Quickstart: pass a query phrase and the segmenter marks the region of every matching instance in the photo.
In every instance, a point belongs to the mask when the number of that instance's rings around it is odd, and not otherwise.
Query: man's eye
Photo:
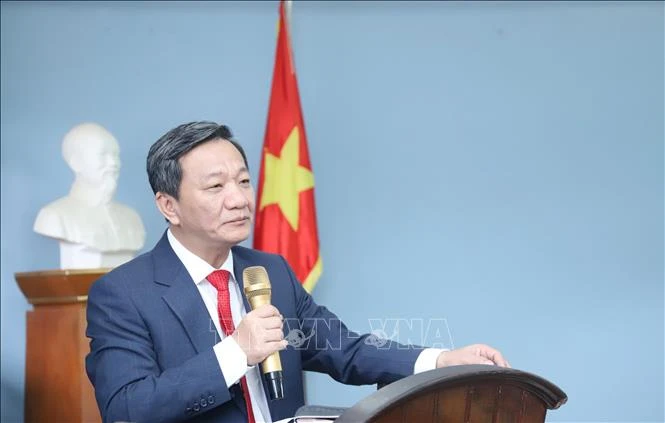
[[[248,178],[244,179],[243,179],[240,181],[241,185],[245,186],[250,184],[250,179]]]
[[[209,188],[210,189],[218,189],[223,187],[223,185],[218,183],[218,184],[211,185]]]

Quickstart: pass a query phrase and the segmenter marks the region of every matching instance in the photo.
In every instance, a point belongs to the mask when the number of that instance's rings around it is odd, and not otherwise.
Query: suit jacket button
[[[200,403],[201,407],[206,407],[208,404],[205,398],[203,396],[200,400]]]
[[[209,397],[208,395],[208,400],[207,400],[209,404],[214,404],[215,400],[214,396],[210,395]]]
[[[188,407],[185,412],[186,415],[188,415],[192,413],[192,409],[189,407]]]

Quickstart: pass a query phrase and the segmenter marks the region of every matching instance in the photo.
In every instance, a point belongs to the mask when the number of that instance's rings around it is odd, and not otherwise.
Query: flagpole
[[[291,33],[291,27],[292,29],[291,22],[292,0],[284,0],[285,17],[288,37],[288,43],[290,52],[290,56],[291,72],[295,74],[295,63]]]
[[[287,22],[289,25],[290,28],[291,18],[291,13],[293,0],[286,0],[285,3],[285,9]]]

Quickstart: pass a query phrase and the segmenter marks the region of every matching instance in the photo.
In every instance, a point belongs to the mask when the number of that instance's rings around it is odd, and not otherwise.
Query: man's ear
[[[177,200],[170,195],[160,192],[155,195],[155,199],[157,207],[161,213],[170,224],[174,225],[178,225],[180,222],[178,210],[178,204]]]

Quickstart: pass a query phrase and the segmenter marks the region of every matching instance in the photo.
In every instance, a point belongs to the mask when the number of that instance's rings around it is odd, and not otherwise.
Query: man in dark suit
[[[86,367],[104,421],[163,422],[187,420],[225,422],[263,422],[290,417],[303,402],[302,370],[326,372],[340,382],[351,384],[388,383],[417,372],[447,365],[483,363],[508,366],[499,352],[485,345],[475,345],[451,351],[401,345],[391,341],[380,345],[348,330],[338,318],[324,307],[318,305],[304,289],[283,257],[237,246],[249,236],[254,209],[254,192],[250,183],[247,161],[242,147],[233,139],[229,128],[210,122],[193,122],[178,126],[165,134],[150,149],[147,160],[147,170],[157,207],[168,222],[168,229],[153,250],[113,270],[96,282],[89,292],[87,316],[91,350],[86,359]],[[242,271],[249,266],[264,266],[272,284],[272,304],[251,310],[240,287]],[[268,401],[257,363],[279,350],[284,372],[284,400]],[[284,319],[297,322],[301,331],[314,336],[297,347],[289,347],[283,332]]]

